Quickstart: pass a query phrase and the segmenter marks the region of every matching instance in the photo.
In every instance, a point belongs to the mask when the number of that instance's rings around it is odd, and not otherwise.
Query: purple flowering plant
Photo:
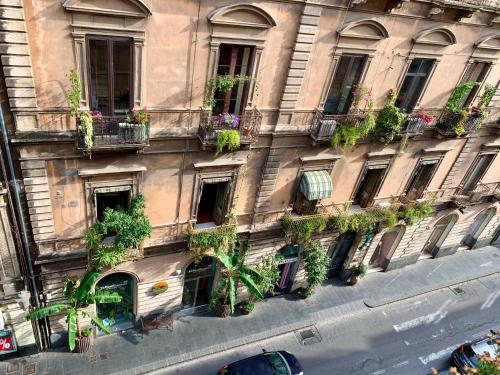
[[[238,128],[240,121],[239,117],[233,114],[229,113],[223,113],[219,115],[219,123],[227,125],[233,128]]]

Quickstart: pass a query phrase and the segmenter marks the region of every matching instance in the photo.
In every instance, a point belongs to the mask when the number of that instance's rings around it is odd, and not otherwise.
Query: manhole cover
[[[19,371],[19,364],[17,363],[8,363],[7,368],[7,373],[11,373],[14,372]]]
[[[108,353],[106,352],[101,352],[100,355],[100,359],[103,360],[107,360],[108,358]]]
[[[454,287],[450,289],[453,290],[451,291],[457,295],[463,295],[465,292],[462,288],[458,287]]]
[[[23,368],[23,375],[35,375],[36,373],[36,366],[35,364],[32,364],[28,365],[24,365]]]
[[[315,326],[312,326],[305,329],[298,331],[295,332],[297,337],[299,341],[302,345],[309,345],[321,342],[321,336]]]

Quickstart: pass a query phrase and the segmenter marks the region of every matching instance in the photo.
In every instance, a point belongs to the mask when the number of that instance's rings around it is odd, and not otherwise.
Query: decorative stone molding
[[[445,28],[432,28],[434,29],[424,30],[418,33],[413,39],[414,43],[441,46],[448,46],[456,43],[456,38],[454,34],[449,30]]]
[[[6,197],[7,193],[7,189],[0,188],[0,222],[1,226],[0,237],[0,262],[1,266],[0,271],[0,280],[2,284],[10,280],[14,280],[21,277],[17,253],[12,234],[12,225],[9,220],[7,209]],[[7,295],[12,288],[9,288],[4,285],[2,289],[3,295]]]
[[[15,114],[16,129],[24,130],[28,129],[32,130],[37,127],[37,120],[35,115],[18,113],[21,111],[35,109],[37,105],[30,54],[28,44],[24,12],[21,0],[0,1],[0,52],[10,108]]]
[[[213,11],[208,17],[209,20],[212,24],[256,28],[268,29],[277,25],[273,17],[263,9],[254,5],[248,4],[233,4],[235,5],[224,6]]]
[[[347,24],[338,29],[338,33],[341,37],[345,37],[378,40],[383,39],[389,37],[389,34],[386,28],[380,23],[374,20],[370,19],[362,19]]]
[[[69,11],[88,14],[121,16],[130,17],[146,17],[152,14],[151,9],[141,0],[113,0],[109,1],[95,0],[65,0],[62,6]]]

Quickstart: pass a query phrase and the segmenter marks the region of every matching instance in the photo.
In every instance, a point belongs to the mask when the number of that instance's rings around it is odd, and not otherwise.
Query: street
[[[334,317],[330,320],[318,323],[313,329],[315,335],[305,346],[300,343],[297,332],[293,332],[277,337],[154,372],[155,375],[215,375],[218,369],[223,365],[261,352],[264,347],[267,351],[286,350],[296,355],[303,366],[305,375],[354,374],[370,374],[374,375],[391,374],[429,374],[432,367],[445,371],[449,366],[450,354],[460,343],[483,336],[490,329],[500,329],[500,276],[498,274],[376,308],[354,316]]]

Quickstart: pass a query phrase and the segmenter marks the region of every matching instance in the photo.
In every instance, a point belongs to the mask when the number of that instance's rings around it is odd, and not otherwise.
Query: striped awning
[[[320,170],[318,171],[308,171],[304,173],[301,179],[299,188],[300,190],[308,200],[317,200],[323,198],[327,198],[331,197],[332,191],[332,182],[330,174],[325,170]]]

